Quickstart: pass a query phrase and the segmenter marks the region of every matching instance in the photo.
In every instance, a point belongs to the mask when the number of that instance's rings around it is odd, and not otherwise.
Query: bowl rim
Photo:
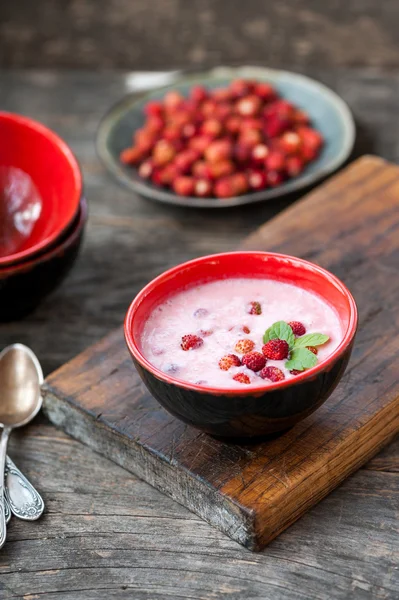
[[[68,228],[78,213],[83,189],[83,178],[80,166],[73,152],[66,142],[56,133],[38,121],[26,116],[6,111],[0,111],[0,121],[8,121],[30,129],[45,137],[62,152],[71,168],[76,190],[76,201],[70,206],[72,207],[62,225],[42,239],[23,251],[15,252],[0,258],[0,266],[10,266],[32,257],[39,252],[55,242]]]
[[[163,272],[148,283],[136,296],[131,303],[127,311],[124,322],[124,333],[126,344],[133,358],[145,369],[164,382],[188,390],[216,395],[245,396],[268,393],[268,392],[293,386],[313,378],[316,375],[324,371],[327,366],[337,361],[351,345],[355,336],[358,324],[358,311],[355,299],[345,284],[336,276],[322,267],[309,261],[290,255],[273,252],[251,251],[233,251],[204,256],[182,263]],[[295,378],[267,384],[252,386],[247,390],[240,388],[222,388],[196,384],[182,380],[165,373],[153,365],[141,352],[133,334],[133,324],[134,316],[138,308],[152,290],[156,288],[158,284],[178,273],[183,269],[208,261],[226,257],[233,257],[238,255],[245,256],[255,256],[272,257],[284,261],[293,261],[299,266],[316,272],[340,289],[349,302],[350,311],[348,327],[339,345],[327,358],[315,366],[300,373]]]
[[[86,223],[88,216],[88,204],[86,198],[82,195],[78,208],[78,212],[76,216],[76,222],[73,228],[65,238],[59,243],[53,246],[44,253],[34,257],[26,261],[12,265],[6,265],[3,269],[0,265],[0,283],[5,278],[20,274],[27,270],[30,270],[36,266],[53,258],[61,251],[67,250],[72,243],[79,237]]]
[[[332,89],[315,79],[300,73],[266,67],[259,65],[227,65],[204,69],[192,69],[164,72],[170,76],[170,81],[166,84],[127,94],[110,108],[101,119],[97,130],[96,141],[97,153],[102,163],[117,182],[143,197],[169,205],[199,208],[225,208],[272,200],[288,195],[310,186],[336,171],[348,158],[353,150],[356,134],[355,122],[348,104]],[[188,82],[191,78],[208,76],[231,77],[256,77],[256,73],[270,79],[272,83],[281,78],[288,78],[300,85],[311,86],[321,91],[330,101],[344,124],[344,134],[339,152],[324,166],[312,173],[305,173],[299,178],[295,177],[280,186],[229,198],[221,199],[215,197],[203,198],[179,196],[172,191],[157,187],[143,180],[134,180],[127,172],[123,165],[116,161],[107,146],[107,140],[115,119],[119,119],[121,115],[131,110],[133,106],[150,98],[153,93],[158,93]]]

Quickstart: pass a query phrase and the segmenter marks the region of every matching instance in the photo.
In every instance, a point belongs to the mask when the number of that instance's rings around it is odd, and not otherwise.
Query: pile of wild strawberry
[[[161,101],[149,101],[145,107],[146,120],[143,127],[135,132],[133,146],[122,151],[120,157],[121,163],[138,166],[139,175],[157,185],[172,188],[177,195],[188,196],[226,198],[281,185],[286,179],[298,176],[310,162],[316,158],[323,144],[321,133],[311,127],[309,116],[290,102],[279,97],[275,89],[269,83],[235,79],[228,87],[210,90],[198,85],[192,88],[187,99],[177,91],[169,91]]]
[[[249,338],[239,339],[235,345],[235,354],[228,354],[222,357],[219,362],[220,369],[226,371],[233,367],[245,366],[263,379],[273,382],[285,380],[285,374],[281,369],[275,366],[267,366],[267,360],[280,361],[286,360],[284,367],[293,375],[297,375],[303,371],[316,365],[317,363],[318,346],[325,344],[329,339],[328,335],[317,333],[306,334],[306,327],[300,321],[292,321],[288,323],[279,320],[266,330],[263,339],[262,352],[254,351],[255,342]],[[182,337],[181,348],[185,351],[194,350],[202,346],[205,341],[199,335],[189,334]],[[262,315],[262,308],[259,302],[254,301],[249,304],[248,313],[255,315]],[[244,372],[238,372],[233,376],[233,380],[245,384],[251,384],[250,377]],[[245,325],[242,329],[244,333],[250,334],[249,328]]]

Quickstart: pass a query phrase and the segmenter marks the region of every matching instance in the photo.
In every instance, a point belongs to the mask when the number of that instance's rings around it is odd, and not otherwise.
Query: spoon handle
[[[5,466],[5,496],[10,506],[12,513],[18,518],[29,521],[38,519],[42,514],[44,510],[44,502],[40,495],[34,487],[16,466],[11,459],[7,455]]]
[[[8,439],[11,431],[10,427],[4,427],[2,433],[0,443],[0,548],[3,546],[6,540],[6,526],[5,505],[4,484],[5,466],[5,462]]]
[[[4,498],[5,517],[6,523],[7,524],[8,524],[11,518],[11,511],[10,506],[6,498]]]

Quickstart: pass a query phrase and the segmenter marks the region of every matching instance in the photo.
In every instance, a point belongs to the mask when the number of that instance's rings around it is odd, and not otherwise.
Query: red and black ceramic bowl
[[[317,409],[330,395],[342,377],[351,353],[357,326],[357,308],[352,295],[343,283],[331,273],[316,265],[301,259],[285,255],[266,252],[233,252],[199,258],[170,269],[150,282],[134,299],[127,312],[124,329],[126,342],[134,363],[143,381],[153,396],[173,415],[188,424],[213,435],[227,437],[252,437],[282,431],[291,427]],[[246,388],[218,389],[205,385],[192,384],[160,371],[147,360],[142,351],[141,336],[145,322],[156,306],[178,291],[202,282],[236,277],[265,278],[290,283],[317,294],[335,308],[342,324],[343,338],[336,350],[325,360],[294,378],[267,385],[262,381],[257,387]]]
[[[32,259],[19,264],[0,269],[0,321],[8,321],[24,317],[37,307],[39,303],[43,299],[59,286],[72,267],[76,260],[82,241],[88,213],[87,202],[83,197],[79,206],[78,213],[67,231],[56,245]]]
[[[20,115],[4,112],[0,112],[0,188],[9,188],[6,200],[6,189],[0,189],[0,267],[18,264],[37,255],[58,243],[71,225],[78,214],[82,191],[82,178],[78,163],[68,145],[52,131],[36,121]],[[28,203],[28,210],[24,212],[24,202]]]

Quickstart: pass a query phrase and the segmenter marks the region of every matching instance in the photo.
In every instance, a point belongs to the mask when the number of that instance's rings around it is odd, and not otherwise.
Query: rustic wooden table
[[[138,599],[210,599],[218,598],[270,600],[289,599],[354,599],[397,598],[399,594],[399,550],[397,530],[399,467],[399,443],[392,444],[260,553],[253,555],[156,490],[52,427],[42,417],[11,441],[10,454],[42,492],[48,510],[38,523],[26,523],[13,519],[9,527],[7,543],[0,555],[0,598],[63,600],[130,598]],[[122,74],[34,72],[1,72],[0,108],[20,112],[38,119],[60,133],[70,144],[81,162],[91,211],[86,241],[77,265],[62,287],[42,304],[36,312],[23,321],[0,325],[0,347],[17,340],[33,347],[47,374],[121,323],[129,301],[144,283],[167,267],[195,256],[234,248],[253,229],[285,207],[293,198],[272,204],[228,211],[190,211],[153,204],[135,197],[111,181],[96,157],[94,140],[99,118],[114,101],[131,89],[132,77]],[[358,139],[355,155],[372,152],[397,162],[399,157],[398,128],[399,76],[368,70],[340,70],[336,72],[310,72],[338,91],[351,105],[358,123]]]

